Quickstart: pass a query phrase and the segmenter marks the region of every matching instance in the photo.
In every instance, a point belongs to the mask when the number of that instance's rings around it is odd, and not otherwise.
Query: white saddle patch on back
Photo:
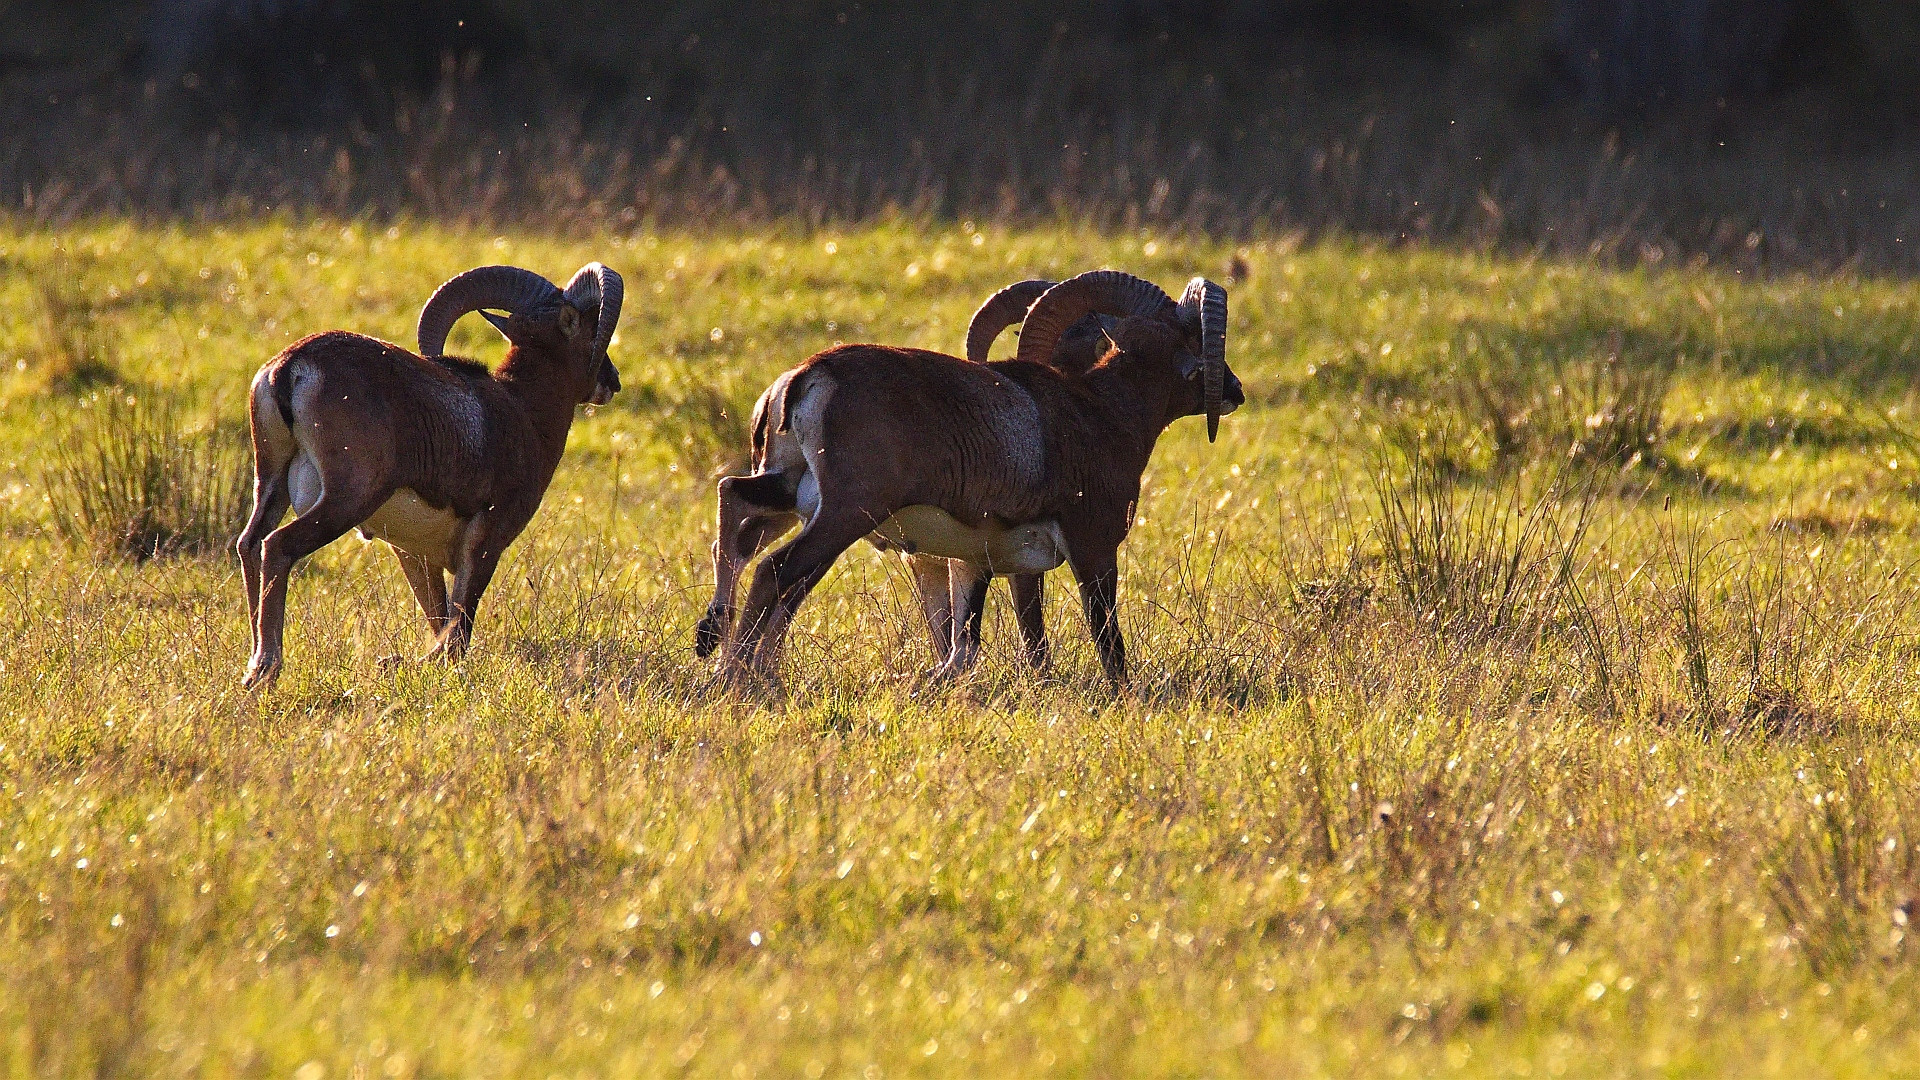
[[[1046,521],[1010,526],[991,520],[979,526],[968,526],[936,506],[918,505],[903,508],[884,521],[869,538],[883,550],[896,550],[961,561],[991,575],[1046,572],[1059,566],[1066,560],[1066,545],[1057,521]]]

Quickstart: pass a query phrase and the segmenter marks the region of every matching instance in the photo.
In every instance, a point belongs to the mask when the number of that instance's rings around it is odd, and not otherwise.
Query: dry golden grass
[[[238,576],[225,557],[99,562],[53,530],[45,447],[79,415],[77,398],[34,377],[42,333],[31,318],[0,318],[0,399],[0,1067],[16,1075],[836,1075],[1033,1074],[1899,1075],[1917,1061],[1915,949],[1914,511],[1906,430],[1920,291],[1903,283],[1600,271],[1564,263],[1268,241],[1236,249],[1163,237],[888,226],[846,232],[634,233],[575,242],[420,227],[278,222],[238,229],[126,226],[0,231],[0,312],[30,311],[35,274],[76,252],[129,386],[180,401],[185,424],[238,417],[249,372],[293,337],[337,325],[407,340],[420,297],[460,267],[505,259],[554,275],[598,257],[628,276],[629,307],[615,351],[628,391],[580,423],[546,508],[508,558],[463,665],[379,667],[376,657],[427,646],[389,555],[344,539],[296,577],[286,677],[259,696],[236,688],[247,646]],[[726,703],[689,647],[708,581],[712,469],[728,458],[740,411],[773,373],[838,338],[955,348],[972,306],[1007,279],[1112,263],[1172,283],[1240,259],[1229,354],[1250,395],[1211,448],[1192,422],[1163,439],[1123,563],[1122,618],[1136,663],[1136,692],[1110,695],[1058,575],[1049,609],[1061,659],[1049,679],[1022,671],[1002,592],[992,599],[984,668],[953,690],[915,697],[910,676],[928,663],[903,571],[858,548],[802,610],[784,698]],[[1456,392],[1469,332],[1520,403],[1565,401],[1556,371],[1665,371],[1640,457],[1569,452],[1600,420],[1543,407],[1504,445],[1484,399]],[[497,356],[476,320],[453,346]]]

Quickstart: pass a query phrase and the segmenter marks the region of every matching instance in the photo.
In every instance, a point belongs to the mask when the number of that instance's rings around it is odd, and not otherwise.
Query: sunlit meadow
[[[49,232],[0,227],[0,1068],[14,1075],[394,1076],[899,1075],[1883,1075],[1920,1071],[1915,651],[1918,285],[1677,270],[1621,272],[1460,252],[904,223],[847,231],[610,234],[587,240],[291,219],[243,228],[108,223]],[[928,691],[914,677],[932,661],[900,563],[860,546],[801,610],[781,692],[728,701],[690,647],[710,586],[713,478],[744,458],[744,414],[773,374],[837,340],[958,349],[972,307],[1011,279],[1122,266],[1174,289],[1197,272],[1231,283],[1230,358],[1250,397],[1210,447],[1197,420],[1162,438],[1122,560],[1122,615],[1136,680],[1121,696],[1104,687],[1064,571],[1048,587],[1055,670],[1024,670],[1003,589],[990,599],[985,662],[958,686]],[[285,677],[257,695],[237,687],[248,644],[237,565],[221,543],[136,544],[75,525],[115,432],[198,450],[194,503],[223,518],[252,370],[298,336],[338,326],[409,342],[420,302],[457,270],[505,260],[559,279],[592,258],[624,273],[630,294],[613,354],[627,389],[575,426],[566,463],[482,608],[475,652],[459,666],[381,663],[429,645],[396,564],[382,546],[343,538],[295,575]],[[497,361],[498,340],[469,318],[450,347]]]

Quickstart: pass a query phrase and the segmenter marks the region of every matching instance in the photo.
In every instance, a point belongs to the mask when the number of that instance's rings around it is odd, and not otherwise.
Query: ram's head
[[[1102,270],[1082,274],[1045,288],[1024,312],[1017,360],[1059,367],[1056,356],[1077,354],[1083,340],[1096,333],[1115,350],[1140,358],[1163,358],[1180,377],[1181,390],[1170,403],[1168,421],[1189,415],[1206,415],[1210,442],[1216,437],[1219,418],[1245,403],[1242,385],[1225,361],[1227,295],[1224,288],[1203,278],[1193,278],[1178,301],[1149,281],[1120,271]],[[1023,282],[997,294],[982,311],[1013,290],[1034,287],[1038,282]],[[969,359],[973,359],[974,334],[969,334]],[[975,318],[982,328],[993,322]]]

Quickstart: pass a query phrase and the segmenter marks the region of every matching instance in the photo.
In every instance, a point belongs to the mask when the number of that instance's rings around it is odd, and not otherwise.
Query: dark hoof
[[[709,612],[697,625],[694,632],[694,646],[696,657],[703,659],[712,655],[720,645],[722,637],[718,618]]]

